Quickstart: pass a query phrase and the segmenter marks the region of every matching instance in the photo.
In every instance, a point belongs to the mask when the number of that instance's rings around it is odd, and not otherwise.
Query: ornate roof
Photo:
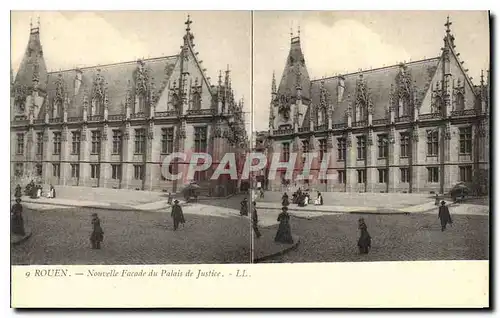
[[[291,45],[289,53],[280,83],[278,87],[278,95],[284,94],[293,97],[297,95],[297,87],[301,87],[301,95],[303,99],[310,100],[310,79],[307,70],[304,56],[300,44],[300,37],[296,37],[291,39]]]

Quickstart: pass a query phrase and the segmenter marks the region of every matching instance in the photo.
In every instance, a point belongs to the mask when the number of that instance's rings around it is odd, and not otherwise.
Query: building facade
[[[488,190],[489,170],[489,71],[486,77],[482,72],[479,85],[474,85],[463,66],[455,46],[448,19],[440,55],[433,58],[310,81],[299,37],[292,37],[290,49],[281,80],[277,86],[273,73],[268,135],[266,139],[268,158],[278,153],[282,162],[288,162],[293,152],[298,154],[294,165],[295,171],[293,179],[287,178],[284,171],[277,171],[277,178],[268,181],[269,189],[277,190],[284,184],[291,183],[324,191],[367,192],[429,192],[444,193],[461,181],[468,183],[483,193]],[[304,171],[304,153],[318,153],[309,171]],[[296,175],[304,173],[317,176],[309,180],[295,181]],[[327,178],[316,173],[321,169],[321,162],[326,162]],[[329,160],[323,159],[329,153]]]
[[[190,155],[194,153],[209,153],[212,157],[212,168],[205,172],[196,173],[193,178],[212,195],[218,196],[233,193],[238,189],[239,181],[222,178],[210,181],[211,174],[226,152],[244,153],[249,148],[244,120],[243,101],[236,101],[231,86],[230,71],[220,72],[217,85],[211,85],[195,49],[194,38],[190,27],[192,22],[188,17],[186,31],[180,51],[178,55],[54,72],[47,71],[40,39],[40,26],[31,28],[27,50],[14,80],[11,79],[11,175],[16,179],[37,177],[47,183],[63,185],[173,191],[178,191],[185,183]],[[161,166],[166,155],[176,152],[187,153],[186,160],[179,159],[166,167]],[[174,175],[182,171],[185,177],[179,180],[168,180],[162,172],[167,170]]]

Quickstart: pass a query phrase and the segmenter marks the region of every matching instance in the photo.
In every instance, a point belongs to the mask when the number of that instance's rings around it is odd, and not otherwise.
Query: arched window
[[[192,108],[193,110],[197,110],[201,109],[201,97],[199,93],[194,93],[192,103]]]
[[[456,111],[461,111],[465,109],[465,100],[464,95],[460,92],[459,91],[456,95],[456,106],[455,104]]]

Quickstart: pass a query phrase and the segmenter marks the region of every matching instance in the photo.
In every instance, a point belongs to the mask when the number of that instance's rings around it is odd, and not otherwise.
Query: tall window
[[[409,155],[409,133],[404,132],[406,133],[400,133],[400,157],[408,157]]]
[[[98,164],[91,164],[91,178],[94,179],[99,179],[100,175],[100,165]]]
[[[144,166],[142,165],[134,165],[134,179],[137,180],[143,180],[144,174]]]
[[[174,132],[174,128],[172,127],[168,127],[170,128],[163,128],[162,131],[162,144],[161,153],[166,154],[174,153],[173,152]]]
[[[401,172],[400,181],[403,183],[408,183],[410,181],[409,178],[409,168],[400,168],[400,174]]]
[[[193,110],[197,110],[201,109],[201,97],[199,93],[194,93],[192,103],[193,101],[192,108]]]
[[[61,153],[61,132],[54,132],[53,135],[53,154],[57,155]]]
[[[195,152],[201,153],[205,153],[207,150],[207,127],[195,127],[195,134],[194,138],[195,144]]]
[[[99,130],[95,130],[91,132],[91,153],[94,154],[98,154],[100,153],[101,137],[101,133]]]
[[[388,170],[386,169],[378,169],[378,182],[381,183],[387,183],[388,179]]]
[[[282,162],[288,162],[290,158],[290,143],[286,142],[282,144]]]
[[[339,184],[345,184],[346,179],[345,170],[341,170],[339,171],[338,172],[338,180]]]
[[[36,164],[35,167],[36,175],[39,177],[41,177],[43,173],[43,168],[42,164]]]
[[[305,165],[307,158],[307,154],[309,153],[309,149],[310,143],[309,145],[309,140],[303,140],[302,143],[302,152],[304,156],[303,158],[303,162]]]
[[[463,182],[471,182],[472,180],[472,166],[461,166],[459,167],[460,171],[460,181]]]
[[[437,167],[429,167],[427,168],[428,176],[428,182],[432,183],[436,183],[439,182],[439,168]]]
[[[343,138],[338,138],[337,141],[338,148],[337,149],[338,153],[337,156],[338,160],[345,160],[346,156],[346,138],[342,137]]]
[[[79,178],[79,173],[80,169],[79,168],[79,164],[71,164],[71,177],[74,178]]]
[[[122,131],[120,130],[113,130],[112,133],[113,133],[112,142],[112,153],[115,154],[119,154],[121,153],[122,145]]]
[[[464,95],[461,93],[457,93],[455,97],[456,97],[456,111],[463,111],[465,108],[465,102]]]
[[[432,131],[427,131],[427,156],[437,156],[438,154],[439,140],[438,141],[439,136],[439,132],[436,130],[430,130]]]
[[[145,149],[145,142],[146,138],[145,133],[145,129],[135,129],[135,146],[134,150],[135,154],[143,154]]]
[[[17,135],[17,139],[16,154],[21,155],[25,154],[24,153],[24,133],[18,133]]]
[[[327,152],[327,140],[325,139],[320,139],[319,142],[319,162],[321,163],[323,160],[324,156]]]
[[[36,135],[36,154],[38,155],[42,155],[43,153],[43,133],[41,132],[37,132]]]
[[[16,163],[15,166],[15,172],[14,172],[16,177],[22,177],[24,173],[24,164],[22,163]]]
[[[112,178],[113,180],[117,180],[121,179],[121,170],[122,172],[121,166],[122,168],[121,164],[112,164]]]
[[[387,158],[388,154],[388,138],[387,134],[382,134],[377,136],[378,138],[378,158]]]
[[[459,129],[459,134],[460,150],[460,154],[471,154],[472,152],[472,127],[464,127]]]
[[[58,163],[53,163],[52,166],[53,173],[53,177],[59,178],[60,176],[60,164]]]
[[[357,175],[358,183],[366,183],[366,169],[361,169],[357,170]]]
[[[357,159],[360,160],[364,160],[366,157],[366,137],[364,136],[361,136],[357,137]]]
[[[81,133],[77,131],[73,131],[75,132],[72,132],[72,154],[80,154],[80,147]]]

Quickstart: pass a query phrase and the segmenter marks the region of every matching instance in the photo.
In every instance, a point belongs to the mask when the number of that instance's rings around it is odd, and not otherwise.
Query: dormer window
[[[458,111],[463,111],[465,108],[465,100],[464,96],[462,92],[458,92],[456,95],[456,99],[455,110]]]
[[[192,103],[192,109],[195,110],[200,110],[201,108],[201,97],[199,93],[197,91],[195,94],[194,92]]]

